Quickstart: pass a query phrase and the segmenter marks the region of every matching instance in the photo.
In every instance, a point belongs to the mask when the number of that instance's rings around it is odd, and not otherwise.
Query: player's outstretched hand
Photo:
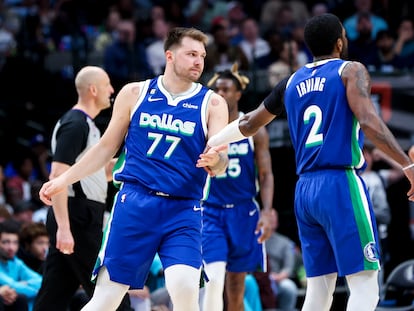
[[[260,217],[256,227],[255,234],[261,233],[258,239],[258,243],[262,243],[269,239],[272,233],[271,220],[271,215],[272,211],[264,210],[263,209],[260,213]]]
[[[196,167],[203,168],[205,169],[210,176],[214,176],[214,174],[211,168],[218,164],[220,160],[220,152],[227,150],[228,146],[226,145],[222,145],[215,147],[209,147],[208,145],[202,154],[200,154],[198,161],[197,159]]]
[[[39,192],[39,196],[43,203],[47,205],[52,205],[52,196],[62,191],[63,191],[66,186],[62,182],[60,177],[56,178],[45,183],[44,183]]]

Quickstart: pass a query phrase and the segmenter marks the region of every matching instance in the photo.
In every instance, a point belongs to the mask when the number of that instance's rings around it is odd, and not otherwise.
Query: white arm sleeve
[[[214,135],[208,140],[207,145],[211,147],[214,147],[222,145],[226,145],[233,142],[239,141],[247,137],[241,133],[241,132],[239,128],[239,119],[236,119],[230,123],[219,132],[218,133]]]

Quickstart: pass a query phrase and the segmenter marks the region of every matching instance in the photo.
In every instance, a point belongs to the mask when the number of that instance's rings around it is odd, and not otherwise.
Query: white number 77
[[[165,141],[171,144],[164,156],[165,159],[169,159],[171,155],[177,146],[181,139],[181,138],[169,135],[167,135],[166,134]],[[148,134],[148,138],[153,141],[153,142],[147,152],[147,156],[151,156],[162,139],[164,135],[162,134],[150,132]]]

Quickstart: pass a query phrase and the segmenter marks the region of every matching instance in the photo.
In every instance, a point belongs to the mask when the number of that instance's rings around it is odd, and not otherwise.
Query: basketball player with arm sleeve
[[[139,289],[143,287],[155,254],[159,254],[164,269],[166,286],[175,311],[198,311],[199,287],[201,268],[201,210],[200,206],[207,174],[220,174],[227,168],[227,146],[211,148],[204,153],[207,140],[228,124],[228,113],[225,99],[197,82],[203,72],[207,35],[193,28],[176,27],[170,30],[164,44],[166,67],[163,75],[144,81],[128,83],[120,91],[115,100],[112,116],[106,131],[98,143],[92,148],[73,166],[63,174],[43,185],[39,196],[48,204],[67,186],[97,170],[116,154],[124,141],[125,162],[114,173],[114,180],[120,184],[120,191],[116,194],[94,273],[97,277],[95,291],[91,301],[81,310],[88,311],[115,310],[128,289]]]
[[[280,82],[258,108],[230,124],[222,131],[210,139],[207,145],[211,147],[239,140],[252,135],[261,127],[268,123],[285,108],[295,152],[298,180],[295,192],[295,210],[307,279],[307,291],[302,311],[330,310],[337,276],[345,276],[350,292],[347,307],[348,311],[370,311],[376,308],[379,296],[378,281],[379,258],[378,241],[374,214],[367,190],[357,172],[364,167],[365,163],[362,152],[364,134],[378,148],[400,164],[411,185],[407,193],[408,199],[414,202],[414,165],[375,110],[370,98],[370,77],[365,67],[360,62],[348,62],[341,59],[346,54],[347,44],[346,33],[339,19],[330,13],[311,18],[307,23],[304,32],[305,41],[314,56],[314,61],[302,67],[288,78]]]
[[[245,289],[245,280],[247,272],[265,271],[265,251],[263,242],[270,236],[271,230],[269,217],[273,207],[273,187],[274,183],[269,148],[269,141],[268,134],[265,128],[261,128],[255,135],[238,142],[230,144],[228,149],[229,163],[227,171],[210,179],[210,185],[207,199],[203,201],[203,222],[202,237],[203,245],[202,250],[204,269],[208,280],[205,284],[205,291],[202,310],[223,311],[223,288],[227,299],[226,310],[231,311],[243,310],[243,301]],[[239,102],[243,91],[249,83],[249,79],[238,72],[236,63],[230,70],[216,73],[207,84],[219,94],[224,97],[227,103],[229,112],[229,121],[237,120],[242,113],[239,110]],[[256,200],[259,191],[262,209]]]

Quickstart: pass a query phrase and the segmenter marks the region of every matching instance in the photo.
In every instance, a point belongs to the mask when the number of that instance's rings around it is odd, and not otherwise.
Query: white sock
[[[205,290],[203,302],[203,306],[202,310],[215,311],[222,311],[224,303],[223,302],[223,295],[225,279],[226,267],[226,262],[213,262],[204,266],[204,270],[208,279],[205,283]]]

